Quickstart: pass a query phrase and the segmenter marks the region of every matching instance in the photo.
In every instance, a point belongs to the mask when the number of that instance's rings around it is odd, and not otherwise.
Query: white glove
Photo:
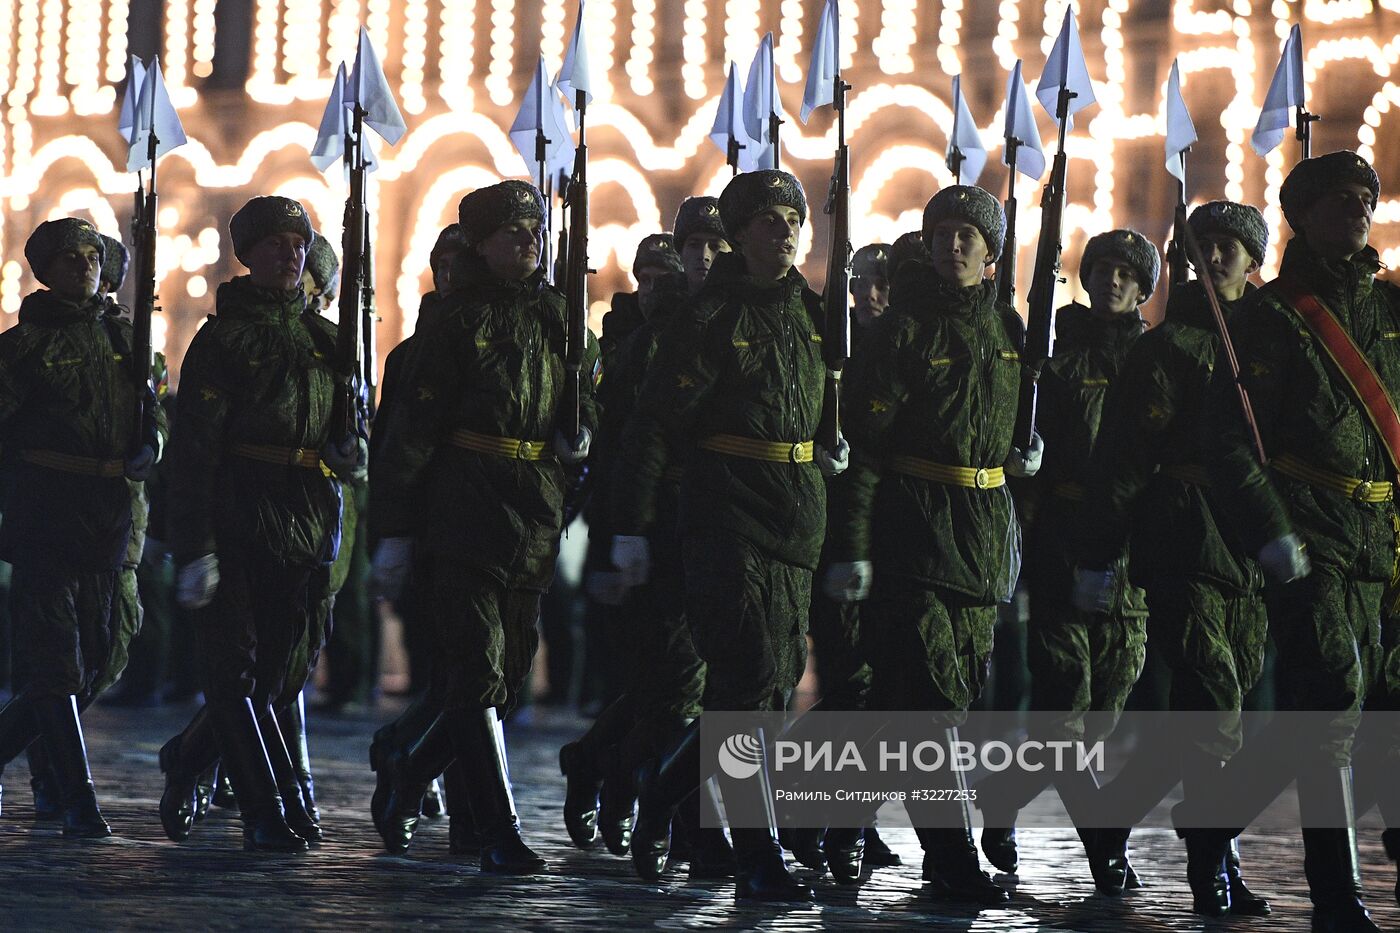
[[[638,586],[645,583],[649,577],[650,561],[649,545],[646,537],[618,535],[613,538],[610,558],[613,564],[618,569],[622,585],[626,587]]]
[[[1268,580],[1275,583],[1288,583],[1308,576],[1311,571],[1311,564],[1306,552],[1306,547],[1296,534],[1290,533],[1273,540],[1263,546],[1258,555],[1258,559]]]
[[[207,554],[182,566],[178,571],[176,585],[176,598],[179,605],[187,609],[198,609],[207,606],[213,599],[220,580],[217,557],[213,554]]]
[[[145,444],[137,455],[125,461],[124,472],[127,479],[136,482],[145,482],[157,460],[155,448]]]
[[[561,462],[566,465],[576,465],[584,461],[588,456],[591,444],[591,432],[586,426],[580,426],[580,435],[571,443],[565,438],[562,432],[556,431],[553,444],[556,455]]]
[[[1111,607],[1111,600],[1116,580],[1114,570],[1099,570],[1077,567],[1074,572],[1074,584],[1072,598],[1073,605],[1081,611],[1089,613],[1107,613]]]
[[[373,556],[371,569],[372,591],[379,598],[392,600],[398,597],[402,591],[411,565],[413,543],[410,537],[390,537],[380,541]]]
[[[617,606],[624,602],[629,588],[623,581],[623,576],[620,572],[600,571],[592,571],[587,574],[585,581],[585,589],[589,598],[602,605]]]
[[[829,452],[819,444],[815,446],[815,459],[821,472],[826,476],[836,476],[845,471],[849,465],[850,447],[838,431],[838,442],[834,452]]]
[[[1044,449],[1044,445],[1040,436],[1033,431],[1030,443],[1025,450],[1014,446],[1004,465],[1004,471],[1007,475],[1018,478],[1029,478],[1034,476],[1040,467]]]
[[[348,483],[360,483],[367,478],[369,454],[368,443],[363,437],[356,434],[347,436],[339,442],[329,441],[320,452],[321,459],[341,481]]]
[[[823,584],[823,591],[829,598],[838,602],[847,603],[863,600],[868,596],[873,578],[873,566],[870,561],[837,562],[829,566]]]

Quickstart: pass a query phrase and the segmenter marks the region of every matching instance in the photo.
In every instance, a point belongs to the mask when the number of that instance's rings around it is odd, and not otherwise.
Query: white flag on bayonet
[[[592,102],[589,61],[584,30],[584,0],[580,0],[574,33],[568,46],[556,83],[557,87],[564,95],[570,108],[577,110],[577,94],[582,93],[586,104]]]
[[[743,90],[737,75],[737,66],[731,61],[724,90],[719,100],[709,137],[720,150],[728,157],[730,137],[741,147],[741,154],[753,145],[744,128],[741,108],[743,97]]]
[[[1046,163],[1039,132],[1029,100],[1030,95],[1023,78],[1021,60],[1017,60],[1008,81],[1005,111],[1004,139],[1017,141],[1016,154],[1016,168],[1019,173],[1039,180],[1043,175]],[[1003,149],[1002,164],[1009,165],[1008,146]]]
[[[1061,30],[1048,58],[1035,95],[1046,110],[1058,124],[1057,109],[1061,89],[1066,88],[1075,95],[1067,103],[1067,118],[1097,101],[1089,77],[1072,6],[1067,6]],[[1074,126],[1071,118],[1065,127],[1068,132]]]
[[[1174,59],[1167,84],[1166,103],[1166,170],[1177,178],[1184,186],[1186,182],[1184,153],[1199,138],[1181,92],[1178,61]]]
[[[804,126],[813,111],[822,106],[834,103],[834,83],[839,72],[839,11],[838,0],[826,0],[822,10],[812,51],[802,103],[799,115]]]
[[[960,75],[953,77],[954,117],[953,130],[949,137],[946,163],[950,171],[954,172],[959,184],[975,185],[987,161],[988,154],[962,93]],[[961,155],[961,165],[956,165],[956,155]]]
[[[364,112],[363,122],[373,129],[392,146],[397,144],[407,129],[377,55],[373,48],[366,28],[361,26],[355,63],[346,85],[345,99],[347,107],[358,105]]]
[[[158,157],[183,145],[188,141],[164,83],[157,56],[145,73],[140,94],[134,111],[127,165],[128,171],[137,171],[151,166],[150,139],[153,127],[158,143],[154,154]]]
[[[741,171],[774,168],[777,163],[777,153],[774,146],[771,115],[781,116],[783,112],[777,89],[773,51],[773,36],[770,31],[762,39],[751,65],[743,96],[743,121],[747,138],[753,143],[740,154]]]
[[[565,112],[558,92],[551,82],[543,57],[540,56],[534,76],[508,134],[524,160],[529,173],[537,184],[541,184],[536,143],[539,132],[545,136],[545,178],[549,177],[550,171],[570,167],[574,152],[573,141],[565,122]]]
[[[1294,25],[1283,47],[1281,57],[1273,76],[1258,121],[1251,138],[1251,147],[1261,156],[1265,156],[1281,143],[1289,129],[1291,112],[1305,105],[1305,88],[1303,66],[1301,31],[1299,25]]]

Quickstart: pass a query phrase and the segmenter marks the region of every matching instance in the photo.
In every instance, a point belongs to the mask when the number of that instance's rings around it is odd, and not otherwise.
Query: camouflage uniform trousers
[[[498,708],[504,713],[513,708],[527,679],[539,641],[538,624],[541,596],[540,591],[507,587],[488,574],[434,554],[429,579],[439,655],[434,663],[432,694],[445,710]]]
[[[1045,739],[1093,742],[1112,732],[1131,692],[1143,669],[1146,657],[1147,619],[1141,615],[1086,613],[1064,604],[1036,605],[1032,597],[1032,612],[1028,632],[1028,664],[1031,675],[1031,710],[1067,714],[1038,720]]]
[[[117,626],[108,653],[107,659],[92,688],[91,699],[95,699],[118,681],[128,665],[130,644],[141,630],[144,614],[140,599],[137,570],[143,555],[149,511],[149,500],[144,482],[129,482],[133,513],[132,531],[124,561],[118,573],[115,600],[117,616]]]
[[[703,708],[736,711],[782,711],[805,671],[808,610],[811,600],[813,571],[777,560],[733,532],[715,528],[703,528],[684,533],[682,547],[685,570],[685,613],[699,658],[707,664]]]
[[[860,607],[858,603],[840,603],[815,590],[810,611],[810,633],[813,644],[822,708],[828,710],[860,710],[865,708],[871,686],[871,670],[860,649]],[[824,579],[826,567],[821,567],[815,579]]]
[[[26,691],[31,697],[76,696],[83,705],[90,703],[106,668],[121,625],[116,598],[118,572],[76,573],[51,566],[14,566],[10,594],[10,611],[13,627],[14,682],[17,689]]]

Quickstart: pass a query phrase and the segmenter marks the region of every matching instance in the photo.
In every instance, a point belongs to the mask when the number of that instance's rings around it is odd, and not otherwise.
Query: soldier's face
[[[292,232],[283,232],[263,237],[249,250],[244,260],[249,269],[251,282],[257,286],[285,291],[300,288],[308,246],[307,241],[299,234]]]
[[[729,243],[720,236],[704,233],[698,233],[688,236],[681,249],[681,255],[688,284],[692,292],[696,291],[703,283],[716,256],[731,251]]]
[[[975,285],[983,279],[989,253],[987,244],[979,229],[975,226],[959,220],[951,219],[939,222],[933,229],[929,238],[929,252],[935,269],[942,278],[963,287]]]
[[[797,247],[801,229],[801,217],[793,207],[777,206],[765,210],[754,216],[734,238],[751,273],[760,278],[778,279],[786,275],[795,263]]]
[[[655,305],[659,292],[659,288],[666,276],[666,271],[657,267],[649,266],[641,269],[637,274],[638,286],[637,292],[639,304],[644,313],[649,317]]]
[[[102,263],[101,255],[96,248],[90,245],[84,245],[61,251],[51,260],[46,271],[49,289],[64,298],[76,301],[82,301],[92,297],[97,293]]]
[[[859,323],[866,324],[878,317],[887,309],[889,302],[889,282],[885,276],[873,275],[853,278],[849,287],[853,298],[853,309]]]
[[[1358,183],[1345,183],[1333,187],[1316,200],[1305,212],[1303,230],[1308,243],[1316,252],[1329,257],[1349,258],[1367,245],[1372,221],[1373,203],[1370,188]]]
[[[1118,316],[1129,312],[1136,308],[1145,298],[1132,267],[1122,261],[1111,259],[1101,259],[1095,263],[1090,272],[1087,285],[1092,311],[1102,316]]]
[[[1258,271],[1260,265],[1248,252],[1238,239],[1221,231],[1211,231],[1198,238],[1200,247],[1207,264],[1206,270],[1218,295],[1226,301],[1234,301],[1243,295],[1248,276]],[[1197,275],[1202,274],[1203,270],[1197,270]]]
[[[494,276],[507,281],[518,281],[529,277],[538,268],[542,251],[542,228],[539,220],[531,218],[504,223],[475,247]]]
[[[304,271],[301,280],[301,286],[307,297],[308,307],[312,310],[318,312],[326,310],[330,303],[328,296],[324,294],[309,271]]]
[[[434,288],[439,294],[444,294],[450,290],[451,284],[451,268],[458,255],[459,250],[449,250],[440,254],[437,261],[432,267],[432,273]]]

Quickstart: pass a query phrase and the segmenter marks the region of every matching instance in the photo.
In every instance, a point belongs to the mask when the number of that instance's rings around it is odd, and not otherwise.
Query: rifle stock
[[[342,248],[342,284],[338,304],[338,327],[334,366],[337,382],[331,417],[331,440],[337,442],[358,432],[361,374],[362,339],[361,335],[362,293],[365,272],[364,257],[367,223],[365,203],[365,169],[363,155],[363,109],[356,104],[353,112],[352,147],[347,147],[347,155],[350,159],[350,189],[345,208]]]
[[[1015,195],[1017,150],[1021,142],[1014,137],[1006,137],[1007,164],[1009,169],[1007,197],[1003,205],[1006,221],[1006,233],[1003,251],[997,260],[996,269],[997,301],[1008,306],[1014,306],[1015,299],[1017,244],[1016,226],[1018,211],[1018,202]]]
[[[156,149],[158,142],[152,131],[148,151],[151,163],[149,190],[144,192],[138,187],[136,198],[136,214],[133,219],[133,232],[135,263],[134,295],[132,308],[133,342],[132,346],[131,377],[135,399],[134,420],[128,446],[129,456],[138,456],[145,441],[146,408],[151,396],[151,370],[153,361],[152,322],[156,298],[156,263],[158,195],[156,185]]]
[[[565,355],[565,385],[560,409],[561,431],[570,442],[579,436],[581,424],[581,373],[587,338],[588,210],[587,154],[584,120],[586,101],[583,92],[577,92],[580,132],[573,173],[568,186],[567,202],[569,207],[567,254],[565,270],[566,324]]]
[[[361,343],[360,376],[363,389],[360,398],[363,416],[366,422],[372,421],[376,413],[378,376],[377,369],[376,325],[378,321],[375,297],[372,240],[367,213],[363,243],[363,284],[361,292]]]
[[[825,212],[831,217],[830,248],[824,294],[823,356],[827,371],[823,406],[816,439],[827,451],[835,452],[840,435],[840,401],[842,372],[850,356],[851,328],[849,299],[852,252],[850,237],[849,197],[850,191],[849,151],[845,141],[844,126],[845,92],[848,88],[838,74],[835,78],[833,101],[838,121],[838,142]]]

